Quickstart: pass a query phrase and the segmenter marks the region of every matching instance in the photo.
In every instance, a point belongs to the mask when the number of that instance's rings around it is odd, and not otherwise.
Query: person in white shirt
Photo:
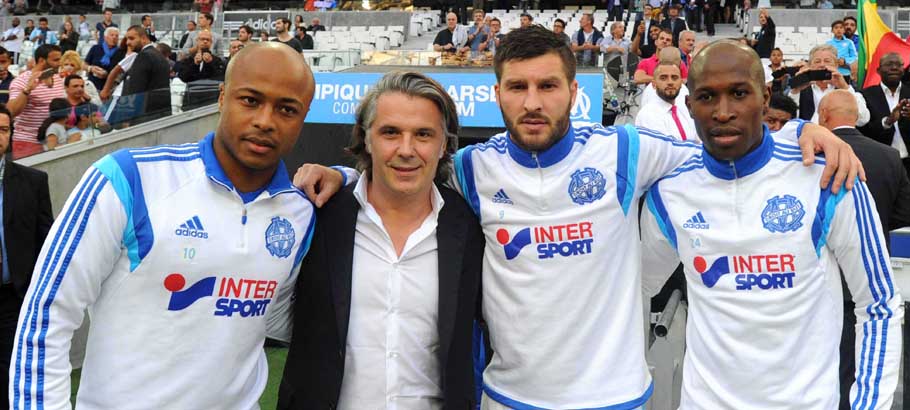
[[[809,63],[803,66],[797,73],[794,78],[811,70],[827,70],[831,72],[831,80],[823,81],[816,81],[796,87],[791,88],[789,96],[800,106],[799,118],[818,124],[817,106],[822,97],[836,89],[842,89],[850,91],[856,99],[859,112],[857,127],[862,127],[869,122],[870,114],[863,96],[851,88],[844,77],[837,69],[837,50],[829,44],[820,44],[810,50]]]
[[[92,35],[89,23],[86,21],[86,17],[83,13],[79,17],[79,21],[78,30],[80,37],[84,39],[91,39]]]
[[[906,169],[910,170],[910,156],[907,151],[910,146],[910,87],[904,87],[901,80],[904,73],[904,67],[903,58],[897,53],[888,53],[880,58],[877,72],[881,79],[881,83],[866,88],[861,90],[870,112],[870,121],[860,129],[862,133],[878,142],[892,147],[898,151]]]
[[[689,82],[692,92],[688,103],[704,146],[683,165],[654,183],[647,193],[647,209],[641,217],[643,289],[653,295],[681,260],[687,277],[689,305],[680,410],[740,409],[745,410],[786,409],[837,410],[839,393],[839,348],[843,315],[841,272],[856,304],[856,381],[849,392],[853,408],[890,410],[899,373],[903,308],[875,205],[865,183],[858,181],[852,191],[831,192],[838,185],[817,183],[828,158],[818,157],[807,167],[792,141],[803,134],[807,122],[796,119],[772,135],[761,121],[770,96],[757,52],[734,41],[714,42],[695,58]]]
[[[677,65],[682,70],[682,64],[680,52],[676,47],[669,46],[661,49],[658,55],[660,63],[671,63]],[[657,95],[656,89],[649,83],[654,80],[650,78],[648,83],[644,84],[639,103],[642,108],[660,99]],[[675,102],[679,106],[685,106],[685,98],[689,95],[689,91],[685,83],[686,80],[683,76],[679,92]]]
[[[700,142],[695,129],[695,125],[685,105],[677,104],[677,99],[682,83],[679,66],[669,62],[661,62],[655,70],[654,79],[649,86],[654,88],[658,97],[640,109],[635,120],[635,126],[651,129],[667,135],[673,136],[682,141]]]
[[[20,27],[20,20],[18,17],[14,17],[11,23],[12,27],[3,32],[2,36],[0,39],[3,43],[4,48],[11,53],[11,57],[14,64],[17,63],[19,54],[21,51],[22,43],[25,37],[23,28]]]
[[[455,103],[440,84],[417,72],[395,72],[385,75],[359,103],[349,152],[356,158],[361,177],[319,211],[311,252],[304,260],[297,285],[293,334],[277,408],[295,410],[336,408],[342,410],[379,409],[470,409],[476,402],[472,366],[473,319],[480,316],[478,307],[484,243],[480,224],[460,194],[442,185],[451,172],[451,163],[457,147],[458,118]]]

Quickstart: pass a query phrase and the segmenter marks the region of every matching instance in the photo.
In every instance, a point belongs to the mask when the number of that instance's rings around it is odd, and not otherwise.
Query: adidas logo
[[[512,201],[504,191],[503,189],[500,189],[493,195],[492,200],[495,203],[514,205],[513,201]]]
[[[694,229],[710,229],[710,225],[708,224],[703,216],[701,211],[699,211],[683,224],[683,228]]]
[[[204,239],[208,239],[208,233],[204,229],[198,216],[194,216],[183,223],[174,231],[177,236],[183,236]]]

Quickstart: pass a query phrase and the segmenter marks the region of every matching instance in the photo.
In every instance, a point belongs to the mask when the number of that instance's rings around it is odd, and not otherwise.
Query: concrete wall
[[[302,15],[308,27],[312,18],[318,17],[323,25],[329,29],[333,26],[401,26],[405,28],[404,33],[407,39],[410,22],[411,13],[402,11],[339,11],[317,12],[306,12],[301,9],[291,9],[291,21],[294,21],[296,15]]]
[[[207,133],[215,129],[219,116],[216,104],[139,125],[123,130],[113,132],[92,140],[66,145],[57,150],[47,152],[17,161],[19,163],[47,172],[49,177],[50,194],[55,216],[63,206],[67,198],[88,167],[103,156],[122,148],[127,148],[191,142],[199,140]]]

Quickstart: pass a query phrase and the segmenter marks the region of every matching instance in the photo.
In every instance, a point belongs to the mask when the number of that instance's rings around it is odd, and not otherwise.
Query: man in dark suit
[[[851,146],[866,170],[868,189],[874,200],[883,230],[889,231],[910,225],[910,181],[898,155],[897,150],[866,137],[854,127],[858,116],[858,109],[852,94],[839,89],[823,97],[819,104],[819,124],[829,129]],[[855,306],[846,284],[844,290],[844,316],[842,338],[840,348],[840,376],[841,386],[840,409],[851,409],[849,394],[855,379],[855,333],[856,317],[853,312]],[[890,249],[890,235],[885,235],[886,246]]]
[[[679,14],[681,6],[671,2],[667,10],[669,17],[661,22],[661,28],[671,31],[673,35],[672,43],[674,47],[679,47],[679,36],[681,32],[687,30],[687,26],[685,21],[679,18]]]
[[[484,237],[476,217],[460,195],[444,186],[457,145],[458,123],[454,103],[441,86],[420,73],[388,73],[362,101],[356,115],[353,138],[348,151],[356,157],[362,174],[358,182],[343,189],[320,209],[311,247],[303,262],[297,284],[293,336],[279,393],[278,409],[384,409],[388,399],[408,408],[472,409],[476,406],[472,353],[473,322],[479,317],[480,291]]]
[[[9,385],[8,376],[11,356],[20,308],[29,285],[33,269],[44,241],[53,222],[49,193],[48,178],[46,173],[17,164],[12,161],[9,149],[12,136],[12,117],[6,106],[0,105],[0,153],[7,153],[0,158],[0,207],[2,207],[2,227],[0,227],[0,269],[2,269],[2,285],[0,285],[0,382],[4,387]],[[0,406],[8,408],[8,389],[2,389]]]
[[[133,95],[143,104],[137,106],[137,118],[130,122],[134,124],[170,115],[171,109],[169,74],[170,70],[168,61],[151,42],[145,30],[140,26],[132,26],[127,30],[126,38],[129,46],[135,50],[141,50],[129,71],[127,73],[121,98]]]
[[[910,159],[908,159],[907,150],[910,146],[910,88],[902,86],[901,79],[903,72],[903,62],[901,56],[896,53],[889,53],[881,57],[877,71],[881,78],[881,84],[868,87],[862,90],[870,116],[869,122],[860,129],[864,135],[886,145],[900,149],[902,143],[904,148],[900,154],[905,168],[910,173]]]

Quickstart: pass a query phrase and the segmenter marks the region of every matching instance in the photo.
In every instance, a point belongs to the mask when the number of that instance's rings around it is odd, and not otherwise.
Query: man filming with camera
[[[856,125],[859,127],[864,125],[868,122],[870,117],[865,100],[862,95],[851,88],[845,78],[837,69],[837,51],[833,46],[826,44],[815,46],[810,52],[809,63],[797,72],[791,81],[790,97],[799,105],[799,118],[808,121],[818,123],[817,107],[820,100],[829,93],[837,89],[847,90],[853,94],[857,103],[859,115]]]

